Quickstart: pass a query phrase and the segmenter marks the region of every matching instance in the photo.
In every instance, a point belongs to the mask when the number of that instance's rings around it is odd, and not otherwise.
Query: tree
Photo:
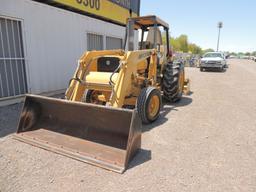
[[[190,43],[188,46],[189,53],[190,52],[193,54],[202,54],[202,50],[201,47],[197,46],[196,44]]]
[[[237,55],[237,53],[233,52],[231,52],[230,55],[238,56]]]
[[[162,34],[162,43],[165,44],[166,44],[166,33],[164,32],[160,33]]]
[[[171,37],[170,42],[174,51],[179,52],[177,51],[181,51],[181,47],[179,42],[176,38],[172,38]]]
[[[186,53],[188,52],[188,39],[187,35],[180,35],[179,37],[175,38],[171,38],[170,41],[174,51],[178,51]]]
[[[200,55],[206,52],[215,51],[212,49],[208,49],[203,51],[202,48],[194,43],[190,43],[188,39],[188,36],[184,34],[180,35],[180,36],[175,38],[175,37],[170,38],[170,43],[172,47],[173,51],[178,52],[188,53],[189,52],[193,54],[200,54]],[[165,42],[165,35],[163,35],[163,42]]]
[[[180,45],[180,50],[185,53],[189,52],[188,51],[188,39],[187,35],[181,34],[183,35],[180,35],[177,39]]]
[[[214,49],[209,48],[204,50],[203,49],[203,54],[207,53],[208,52],[214,52]]]

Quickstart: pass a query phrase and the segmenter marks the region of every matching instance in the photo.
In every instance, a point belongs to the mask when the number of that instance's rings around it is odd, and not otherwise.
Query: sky
[[[202,0],[179,0],[181,1],[173,0],[141,0],[141,16],[146,15],[151,15],[153,14],[158,16],[163,20],[169,23],[172,36],[176,37],[182,34],[188,35],[189,40],[191,43],[195,43],[204,49],[211,48],[216,49],[217,45],[218,30],[217,25],[218,21],[223,21],[223,28],[221,29],[220,44],[220,50],[223,51],[246,52],[251,52],[256,51],[256,0]]]

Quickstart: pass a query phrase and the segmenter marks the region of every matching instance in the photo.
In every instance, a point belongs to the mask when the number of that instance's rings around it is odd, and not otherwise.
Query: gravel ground
[[[256,85],[256,62],[241,60],[229,60],[230,68],[225,72],[201,72],[195,68],[187,68],[187,73],[192,83],[192,95],[184,98],[175,105],[165,104],[160,119],[152,125],[143,127],[142,150],[131,163],[128,170],[122,175],[99,168],[19,142],[13,139],[11,134],[15,129],[21,104],[0,108],[0,191],[48,191],[129,191],[193,191],[197,192],[214,191],[237,191],[256,192]]]

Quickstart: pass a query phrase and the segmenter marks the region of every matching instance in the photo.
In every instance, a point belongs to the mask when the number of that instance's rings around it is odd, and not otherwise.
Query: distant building
[[[125,32],[125,26],[126,20],[130,15],[134,16],[138,16],[140,11],[140,0],[127,0],[123,1],[117,0],[69,0],[64,1],[60,0],[37,1],[29,0],[1,0],[0,5],[0,100],[17,96],[21,96],[27,93],[39,94],[47,92],[57,93],[67,88],[69,80],[72,76],[77,65],[77,61],[84,51],[89,50],[116,49],[121,49]]]

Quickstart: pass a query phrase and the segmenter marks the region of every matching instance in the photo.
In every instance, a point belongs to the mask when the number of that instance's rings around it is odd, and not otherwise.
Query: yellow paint
[[[137,74],[137,64],[144,60],[145,60],[151,55],[153,51],[152,49],[147,49],[149,50],[145,50],[131,51],[127,52],[124,57],[125,65],[122,66],[118,74],[117,81],[116,79],[116,84],[114,87],[113,94],[111,98],[110,99],[109,104],[114,107],[120,108],[124,105],[125,97],[126,95],[127,97],[127,93],[132,93],[133,91],[133,84],[132,76]]]
[[[179,79],[179,87],[178,91],[181,92],[183,91],[185,78],[184,69],[181,71],[180,70]]]
[[[185,79],[184,83],[183,92],[185,95],[189,95],[190,93],[190,82],[191,84],[190,79]]]
[[[154,95],[151,99],[148,106],[148,113],[151,118],[154,118],[157,114],[159,110],[160,106],[160,101],[158,96],[156,95]]]
[[[84,81],[86,76],[87,76],[90,71],[91,64],[93,64],[95,60],[96,60],[100,57],[107,55],[120,56],[121,56],[125,53],[121,50],[105,50],[103,51],[97,51],[85,52],[81,57],[79,60],[79,63],[77,68],[73,77],[74,78],[78,77],[80,80]],[[85,91],[86,87],[84,86],[80,83],[78,81],[72,80],[65,94],[67,99],[73,101],[81,101],[82,98]]]
[[[118,5],[107,0],[96,0],[93,2],[99,2],[99,6],[94,4],[94,6],[90,6],[89,0],[87,4],[87,0],[79,0],[83,3],[78,3],[79,1],[77,0],[52,0],[55,2],[77,9],[86,13],[95,14],[93,15],[99,16],[104,18],[109,19],[115,22],[117,22],[121,24],[126,24],[126,21],[130,16],[129,10],[122,7]],[[132,17],[138,16],[136,13],[132,13]]]
[[[102,101],[106,102],[106,105],[121,109],[125,105],[136,105],[136,101],[143,87],[150,86],[154,87],[157,89],[161,90],[161,80],[163,73],[164,67],[168,61],[167,56],[162,59],[157,59],[162,55],[166,55],[165,49],[160,49],[160,53],[155,49],[145,49],[143,50],[138,50],[125,52],[122,50],[112,50],[92,51],[86,52],[80,57],[78,66],[74,76],[72,77],[79,80],[72,80],[66,94],[66,99],[73,101],[81,101],[86,90],[91,90],[98,91],[99,93],[96,98],[102,103]],[[102,57],[110,57],[118,58],[120,66],[117,73],[113,74],[110,72],[104,72],[98,71],[97,66],[98,59]],[[150,108],[147,109],[151,117],[155,116],[158,113],[160,101],[158,97],[153,97],[150,103]],[[185,72],[181,71],[179,78],[179,91],[189,90],[189,80],[185,80]],[[112,78],[112,84],[110,81]]]
[[[90,83],[101,84],[105,84],[109,85],[110,78],[112,74],[111,72],[89,72],[87,76],[86,77],[86,82]],[[117,77],[117,73],[115,74],[114,74],[112,78],[113,82],[116,82]]]

